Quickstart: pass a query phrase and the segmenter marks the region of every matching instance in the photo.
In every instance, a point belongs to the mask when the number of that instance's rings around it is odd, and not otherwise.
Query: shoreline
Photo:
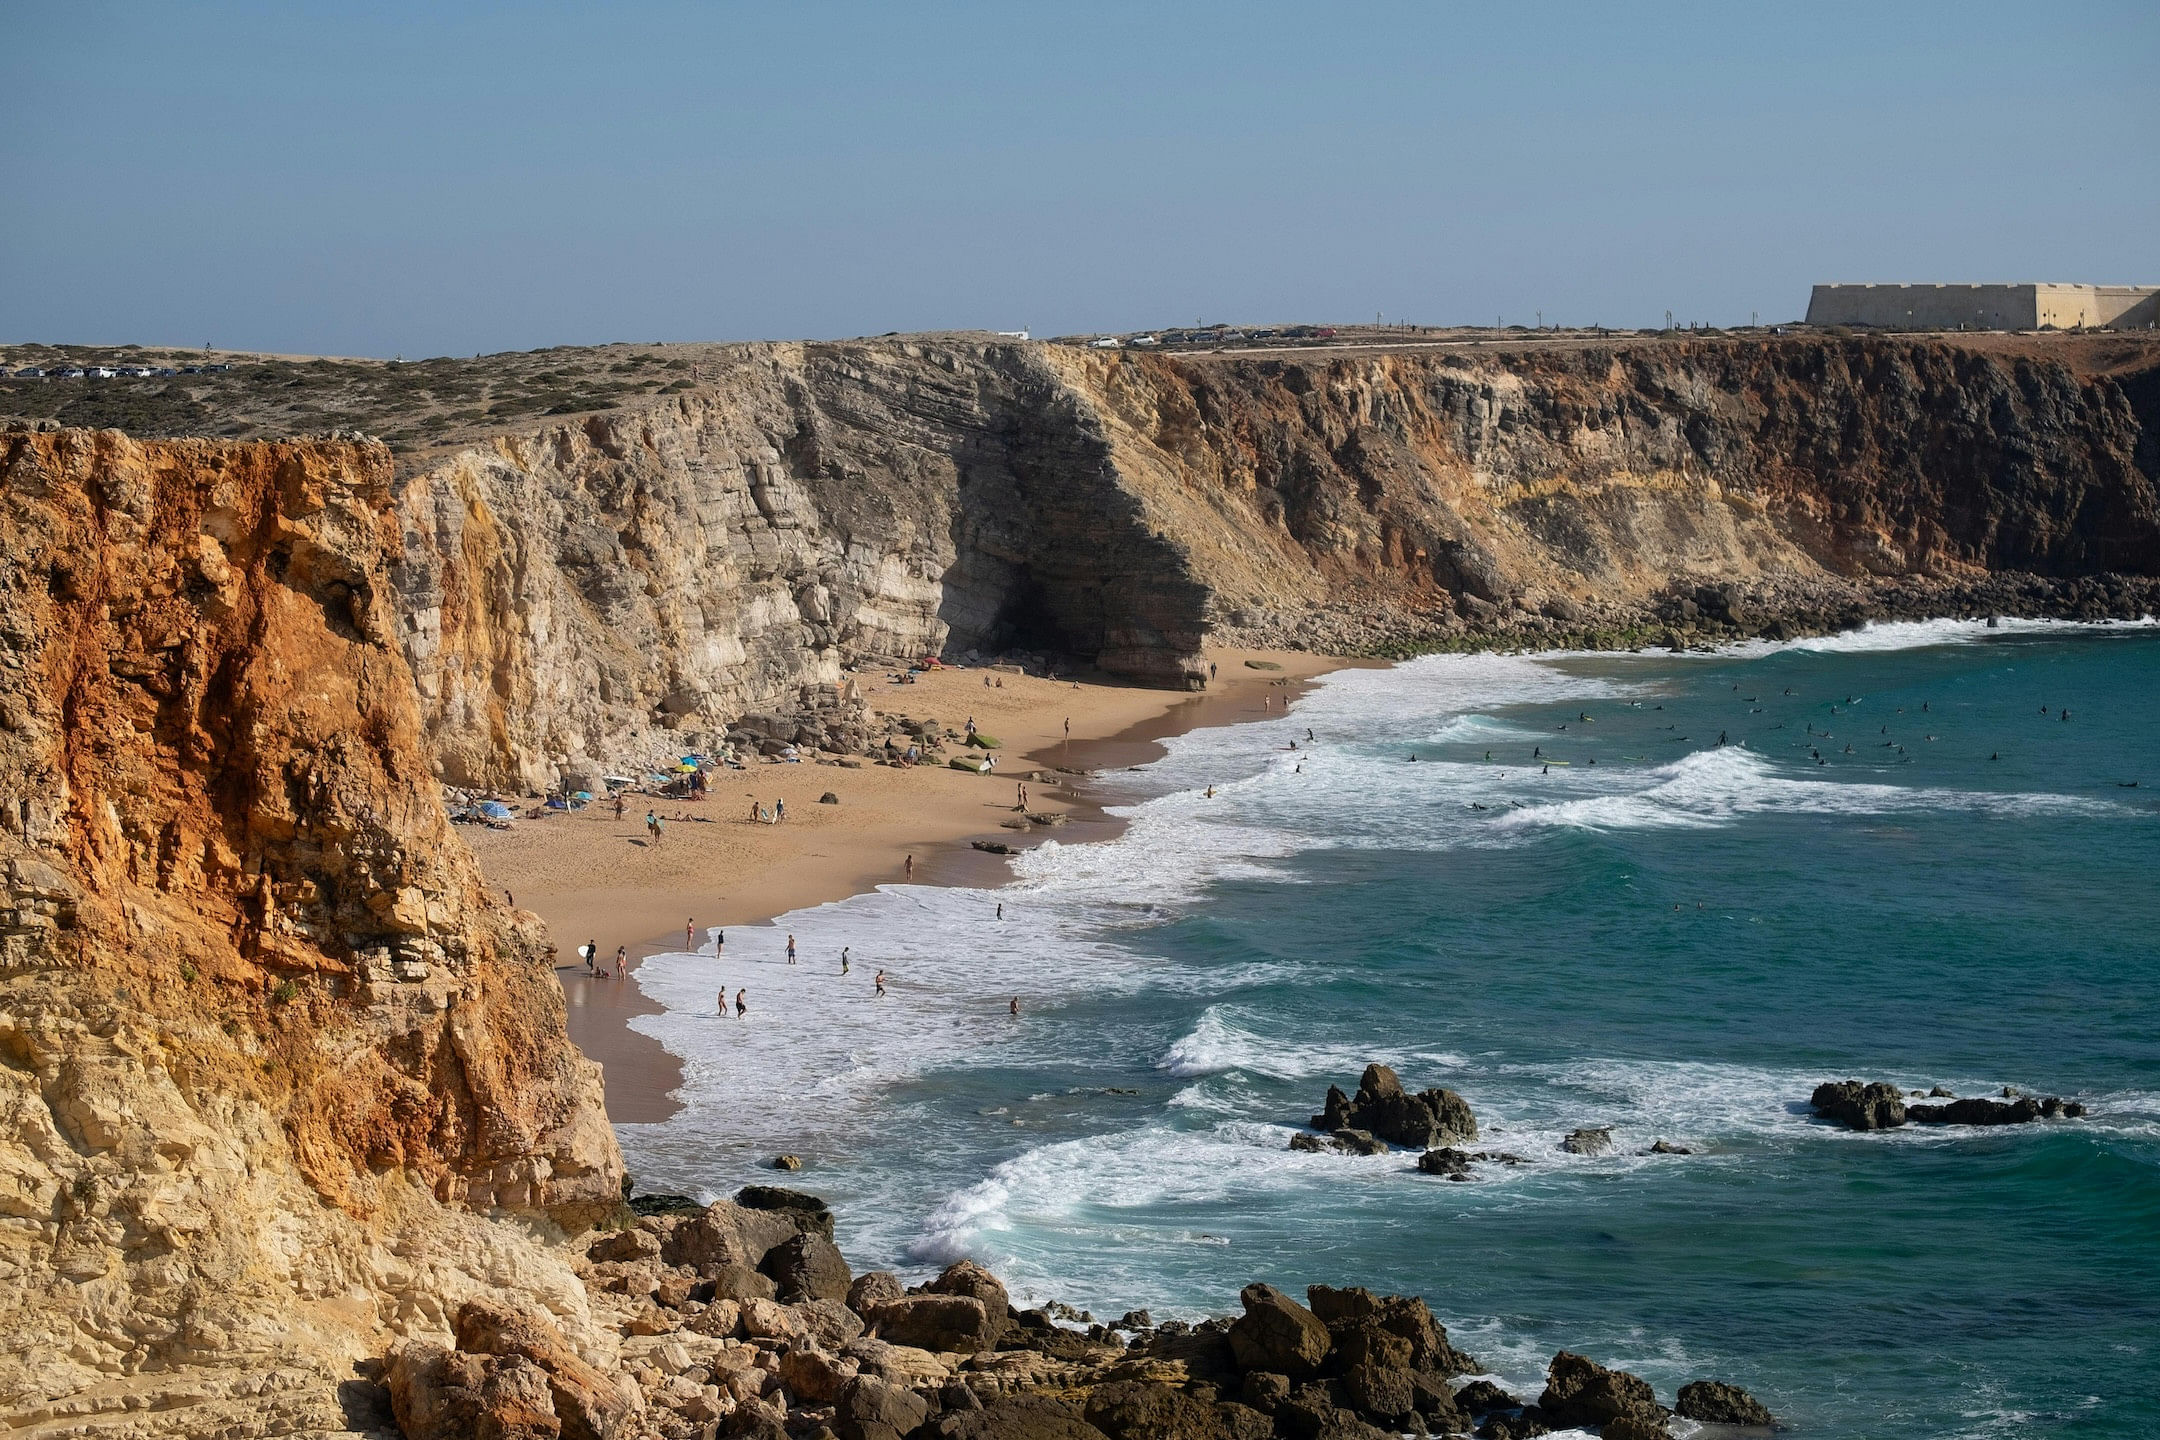
[[[907,857],[915,857],[914,885],[994,888],[1011,882],[1010,857],[974,849],[976,839],[1004,841],[1018,851],[1054,837],[1066,845],[1115,839],[1125,827],[1088,793],[1093,776],[1152,762],[1168,752],[1161,742],[1189,731],[1261,718],[1260,696],[1296,698],[1320,676],[1345,667],[1384,668],[1388,661],[1225,648],[1209,652],[1219,671],[1210,690],[1185,693],[1089,679],[1053,681],[974,668],[934,672],[912,686],[864,678],[864,700],[884,715],[931,714],[950,727],[975,716],[1018,758],[1006,773],[975,777],[928,762],[913,769],[829,764],[765,765],[715,773],[712,798],[699,807],[671,799],[652,806],[669,822],[658,850],[643,837],[641,795],[619,822],[598,807],[466,837],[490,884],[542,919],[555,942],[570,1041],[602,1067],[610,1124],[659,1124],[681,1112],[682,1061],[630,1022],[665,1011],[630,976],[652,955],[685,949],[674,915],[694,920],[698,945],[710,945],[710,929],[764,926],[783,915],[905,881]],[[791,810],[787,824],[756,826],[727,810],[737,792],[783,797]],[[586,976],[575,951],[591,939],[606,957],[625,944],[631,974],[607,982]],[[1015,818],[1011,783],[1027,782],[1031,812],[1066,816],[1055,829],[1005,830],[999,822]],[[838,808],[816,803],[827,789],[842,799]]]

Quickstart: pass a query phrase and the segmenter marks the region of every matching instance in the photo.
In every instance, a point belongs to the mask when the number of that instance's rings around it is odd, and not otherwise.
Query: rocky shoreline
[[[1536,1398],[1508,1394],[1453,1344],[1423,1299],[1315,1283],[1301,1302],[1264,1282],[1240,1292],[1241,1314],[1158,1324],[1143,1310],[1106,1324],[1059,1304],[1018,1311],[991,1272],[966,1259],[912,1288],[888,1272],[853,1273],[835,1242],[835,1214],[815,1195],[751,1185],[729,1200],[702,1207],[682,1197],[637,1197],[594,1235],[575,1267],[595,1315],[623,1334],[618,1366],[591,1365],[539,1310],[492,1298],[466,1301],[453,1318],[454,1345],[408,1340],[365,1369],[378,1401],[408,1440],[630,1440],[714,1440],[727,1435],[782,1440],[1375,1440],[1384,1435],[1465,1435],[1510,1440],[1588,1426],[1610,1440],[1661,1440],[1676,1416],[1733,1436],[1769,1433],[1771,1413],[1741,1389],[1710,1379],[1683,1385],[1667,1409],[1643,1379],[1562,1350]]]
[[[1229,610],[1217,618],[1210,637],[1224,644],[1401,659],[1421,654],[1505,650],[1709,650],[1750,640],[1785,641],[1850,632],[1874,623],[1940,620],[1997,621],[2130,622],[2160,616],[2160,578],[2114,573],[2070,577],[2001,571],[1968,579],[1901,578],[1877,581],[1789,576],[1753,581],[1677,581],[1647,599],[1581,603],[1564,597],[1513,596],[1493,603],[1465,593],[1438,607],[1417,608],[1370,600],[1355,607],[1315,605],[1292,612]]]

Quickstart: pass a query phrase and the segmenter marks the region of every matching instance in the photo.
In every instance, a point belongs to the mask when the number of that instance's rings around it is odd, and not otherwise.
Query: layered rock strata
[[[1167,685],[1197,683],[1201,638],[1366,653],[1446,645],[1674,643],[1841,628],[1878,615],[2137,615],[2160,597],[2160,346],[2118,341],[2104,364],[2068,344],[2005,353],[1936,340],[1647,341],[1512,351],[1435,350],[1244,357],[1093,352],[950,337],[748,347],[706,369],[696,390],[409,463],[397,484],[399,631],[448,780],[533,785],[709,740],[745,711],[804,720],[804,741],[846,741],[848,672],[929,652],[1028,650]]]
[[[568,1045],[549,950],[535,918],[495,905],[440,806],[388,571],[397,547],[388,452],[368,444],[139,444],[112,432],[0,436],[0,874],[0,1329],[0,1415],[14,1434],[173,1436],[278,1434],[347,1428],[352,1367],[399,1334],[440,1332],[460,1298],[507,1289],[549,1309],[586,1344],[613,1354],[564,1258],[535,1242],[613,1211],[622,1171],[594,1068]]]

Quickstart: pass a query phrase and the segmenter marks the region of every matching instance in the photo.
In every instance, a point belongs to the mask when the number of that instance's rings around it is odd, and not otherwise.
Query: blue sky
[[[0,5],[0,340],[204,344],[294,352],[417,356],[588,342],[842,336],[912,329],[1030,326],[1040,334],[1216,321],[1598,322],[1610,325],[1796,319],[1815,280],[2160,280],[2160,6],[2146,4],[841,5],[9,4]]]

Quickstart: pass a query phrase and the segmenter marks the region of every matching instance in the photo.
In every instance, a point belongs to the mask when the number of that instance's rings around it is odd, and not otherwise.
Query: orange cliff
[[[385,569],[397,543],[389,452],[374,442],[141,443],[113,432],[0,435],[0,665],[0,865],[9,889],[0,920],[0,1224],[0,1417],[15,1433],[220,1434],[345,1427],[337,1386],[397,1335],[439,1333],[460,1299],[510,1287],[547,1306],[573,1337],[604,1357],[615,1337],[590,1321],[559,1239],[613,1209],[623,1173],[594,1066],[568,1045],[551,956],[537,921],[494,902],[443,811]]]

